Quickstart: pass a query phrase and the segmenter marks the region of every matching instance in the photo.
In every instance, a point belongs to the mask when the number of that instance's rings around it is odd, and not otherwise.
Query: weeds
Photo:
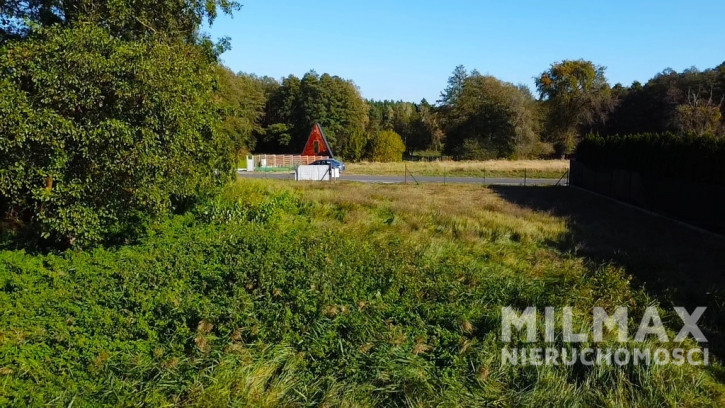
[[[521,367],[501,364],[500,307],[573,306],[580,310],[626,304],[639,309],[653,302],[645,293],[630,286],[627,273],[612,264],[595,264],[551,243],[565,241],[568,227],[564,219],[509,204],[486,188],[474,186],[378,186],[345,184],[293,186],[285,183],[244,181],[230,185],[224,193],[191,212],[152,226],[150,235],[136,245],[57,255],[30,255],[20,251],[0,251],[0,405],[41,405],[322,406],[697,406],[722,404],[722,385],[705,370],[692,366],[634,367]],[[587,323],[583,317],[575,315],[577,328]]]

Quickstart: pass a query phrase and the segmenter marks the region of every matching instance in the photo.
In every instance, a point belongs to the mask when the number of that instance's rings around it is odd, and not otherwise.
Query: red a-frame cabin
[[[301,155],[304,156],[326,156],[333,158],[333,153],[320,125],[316,123],[313,127]]]

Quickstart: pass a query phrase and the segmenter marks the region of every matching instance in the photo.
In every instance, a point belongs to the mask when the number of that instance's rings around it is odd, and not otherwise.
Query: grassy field
[[[518,178],[526,176],[532,178],[560,178],[569,168],[569,160],[491,160],[489,161],[456,161],[377,163],[371,162],[351,163],[347,164],[346,172],[350,174],[373,175],[403,175],[405,167],[415,176],[441,176],[446,175],[452,177],[456,176],[465,177],[505,177]]]
[[[16,250],[0,251],[0,405],[113,406],[428,406],[622,406],[720,406],[725,405],[722,367],[662,366],[514,366],[501,363],[500,312],[501,306],[575,306],[575,328],[586,327],[591,306],[614,307],[626,304],[634,314],[649,305],[692,304],[712,306],[707,333],[716,348],[719,343],[725,242],[572,189],[425,185],[317,184],[243,180],[229,186],[222,194],[188,213],[151,226],[142,242],[122,247],[56,254],[30,254]],[[668,328],[678,330],[676,316],[663,313]]]

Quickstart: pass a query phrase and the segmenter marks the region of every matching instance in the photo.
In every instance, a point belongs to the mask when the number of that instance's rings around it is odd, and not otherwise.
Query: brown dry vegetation
[[[404,236],[408,242],[445,244],[465,247],[479,254],[487,241],[519,242],[530,248],[538,247],[529,258],[514,255],[502,246],[497,259],[529,276],[541,276],[542,265],[547,265],[547,270],[570,267],[573,260],[580,267],[585,264],[595,268],[599,265],[611,265],[622,269],[635,286],[643,288],[664,306],[708,307],[709,311],[703,320],[713,350],[719,354],[725,353],[725,305],[725,237],[698,231],[664,218],[651,215],[585,192],[563,187],[519,187],[427,184],[415,186],[340,183],[336,184],[291,184],[294,188],[302,191],[305,198],[328,210],[341,223],[336,227],[376,239]]]
[[[725,353],[725,342],[721,327],[725,325],[725,280],[725,237],[702,233],[667,219],[650,215],[582,191],[563,187],[483,187],[475,185],[455,185],[425,184],[416,186],[345,183],[329,184],[292,184],[292,188],[302,192],[303,197],[325,211],[316,218],[320,228],[331,228],[330,217],[336,221],[335,226],[357,236],[365,236],[383,243],[387,240],[405,237],[406,242],[433,247],[448,246],[460,247],[477,254],[495,254],[492,260],[514,267],[518,272],[534,277],[542,276],[543,265],[548,272],[561,268],[597,268],[603,265],[610,265],[621,269],[637,288],[643,288],[664,306],[708,306],[709,310],[704,322],[713,349],[719,354]],[[499,250],[483,251],[487,246],[499,242]],[[519,243],[515,254],[505,243]]]
[[[376,175],[404,175],[405,166],[413,175],[432,176],[446,176],[493,177],[523,177],[525,173],[530,178],[560,178],[569,168],[569,161],[565,160],[492,160],[488,161],[447,161],[425,162],[403,162],[385,163],[369,162],[351,163],[347,165],[346,173],[353,174]]]
[[[512,237],[516,240],[531,241],[566,233],[566,224],[564,220],[509,203],[489,189],[474,185],[447,186],[439,184],[426,184],[420,186],[336,183],[332,184],[298,184],[293,186],[302,191],[305,199],[314,202],[326,211],[332,213],[342,228],[358,229],[370,228],[369,233],[385,231],[385,235],[397,235],[423,241],[440,239],[459,240],[473,243],[487,236]],[[319,222],[329,223],[324,217]],[[381,224],[378,217],[385,218]]]

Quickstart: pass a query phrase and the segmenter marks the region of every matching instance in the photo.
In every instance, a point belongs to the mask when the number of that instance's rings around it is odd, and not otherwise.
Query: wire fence
[[[544,178],[540,171],[531,171],[526,168],[517,170],[515,174],[508,174],[497,171],[490,171],[485,168],[481,169],[478,174],[467,173],[462,175],[455,172],[451,173],[443,169],[437,174],[432,174],[428,171],[423,174],[412,171],[408,166],[407,162],[404,162],[402,175],[404,184],[411,182],[417,185],[423,182],[441,182],[445,184],[477,181],[484,185],[491,184],[517,184],[525,186],[532,185],[545,185],[568,186],[570,181],[570,170],[568,169],[558,172],[548,172]]]
[[[534,167],[530,168],[518,166],[507,167],[501,168],[500,163],[492,169],[485,167],[470,168],[445,165],[439,167],[423,166],[414,162],[405,161],[396,165],[384,163],[382,168],[375,167],[380,164],[371,163],[369,168],[364,164],[350,164],[347,170],[341,173],[341,180],[372,182],[413,184],[432,183],[452,184],[465,183],[477,183],[485,185],[493,185],[497,184],[530,186],[537,185],[551,185],[564,186],[569,184],[569,168]],[[255,155],[249,157],[247,162],[249,166],[254,166],[253,170],[239,169],[240,173],[251,171],[269,175],[275,178],[283,177],[280,173],[289,175],[289,179],[294,179],[294,174],[298,166],[309,164],[315,161],[328,158],[319,156],[283,155]]]

